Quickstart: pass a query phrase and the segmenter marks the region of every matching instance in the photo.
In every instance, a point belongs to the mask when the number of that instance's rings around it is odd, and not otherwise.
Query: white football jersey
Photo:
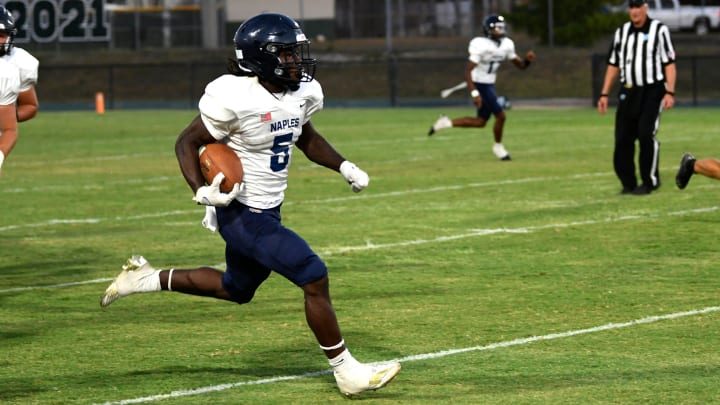
[[[17,67],[3,58],[0,58],[0,105],[8,105],[15,104],[19,92],[20,82],[20,75]]]
[[[39,61],[32,55],[24,49],[13,46],[9,54],[3,58],[16,65],[19,70],[20,76],[20,92],[28,90],[37,84]]]
[[[495,84],[497,72],[501,63],[506,60],[511,60],[517,58],[514,42],[510,39],[506,37],[502,38],[499,43],[489,38],[483,37],[476,37],[471,40],[468,48],[469,56],[469,60],[478,65],[471,72],[473,82],[489,84]]]
[[[218,78],[208,84],[199,104],[202,121],[212,136],[235,150],[242,162],[244,171],[244,188],[236,199],[248,206],[260,209],[273,208],[282,203],[287,185],[287,177],[294,144],[302,133],[302,126],[310,120],[311,115],[322,109],[324,96],[320,84],[314,80],[308,83],[301,83],[298,91],[288,91],[284,93],[271,93],[260,84],[257,77],[241,77],[227,74]]]

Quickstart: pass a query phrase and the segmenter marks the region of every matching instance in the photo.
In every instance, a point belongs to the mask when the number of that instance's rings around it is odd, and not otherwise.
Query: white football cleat
[[[428,133],[428,137],[429,136],[433,135],[436,131],[444,129],[450,128],[453,126],[452,121],[447,116],[443,115],[441,115],[436,121],[430,129]]]
[[[495,143],[493,146],[493,152],[498,159],[503,160],[511,160],[510,154],[507,152],[502,143]]]
[[[151,266],[144,257],[136,255],[128,259],[121,272],[110,285],[106,290],[101,299],[100,303],[101,307],[105,307],[120,298],[135,293],[156,291],[160,290],[158,271]]]
[[[359,363],[357,366],[352,368],[349,373],[341,373],[335,370],[334,375],[340,392],[346,396],[350,397],[361,393],[365,391],[380,389],[389,383],[399,372],[401,368],[400,362],[380,365],[371,365]]]

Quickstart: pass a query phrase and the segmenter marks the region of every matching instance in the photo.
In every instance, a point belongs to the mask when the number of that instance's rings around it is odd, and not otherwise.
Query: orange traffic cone
[[[104,114],[105,110],[105,105],[104,96],[103,92],[97,92],[95,96],[95,103],[96,113],[99,114]]]

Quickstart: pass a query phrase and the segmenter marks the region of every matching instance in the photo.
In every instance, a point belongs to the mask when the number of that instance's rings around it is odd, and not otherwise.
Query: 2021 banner
[[[110,41],[110,32],[107,13],[105,11],[105,0],[10,0],[5,3],[5,7],[12,13],[15,19],[17,29],[16,42],[38,42],[42,43],[58,41],[63,42]]]

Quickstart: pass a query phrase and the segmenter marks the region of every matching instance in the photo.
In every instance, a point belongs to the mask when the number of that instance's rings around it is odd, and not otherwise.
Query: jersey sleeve
[[[20,91],[22,92],[28,90],[37,84],[39,63],[38,59],[23,49],[19,48],[16,48],[11,60],[18,68],[20,75]]]
[[[505,38],[507,42],[507,46],[506,57],[507,60],[513,60],[519,57],[517,55],[515,46],[514,41],[508,38]]]
[[[658,35],[660,39],[659,47],[660,53],[660,57],[663,65],[675,63],[676,56],[673,44],[670,35],[669,29],[665,24],[661,24]]]
[[[468,59],[475,64],[479,64],[481,56],[482,50],[482,42],[477,39],[479,38],[475,38],[470,41],[468,47],[468,51],[469,55]]]
[[[621,37],[624,26],[617,29],[614,34],[613,39],[611,43],[608,51],[607,64],[612,66],[619,67],[620,63],[620,59],[619,56]]]
[[[236,113],[231,109],[227,107],[226,96],[225,92],[226,88],[223,84],[223,76],[208,84],[203,95],[200,100],[199,107],[202,121],[209,132],[215,139],[220,140],[227,136],[234,130],[234,126],[237,121]]]
[[[307,99],[308,105],[306,108],[306,114],[304,120],[303,125],[309,121],[310,121],[312,115],[319,111],[323,108],[324,102],[324,96],[321,85],[316,81],[318,80],[314,80],[308,84],[309,89]]]

